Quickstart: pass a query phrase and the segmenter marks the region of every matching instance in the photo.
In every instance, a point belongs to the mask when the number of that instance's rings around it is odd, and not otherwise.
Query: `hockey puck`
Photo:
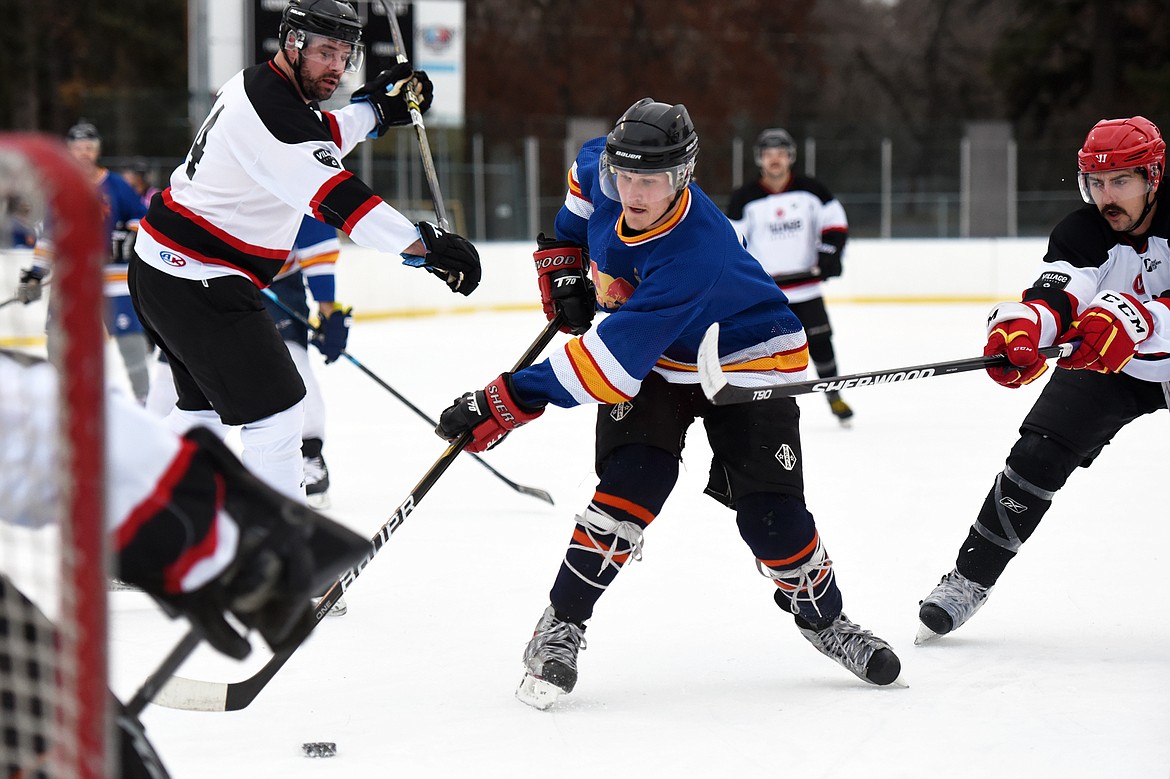
[[[308,742],[302,744],[302,752],[306,757],[317,758],[321,758],[332,757],[336,755],[336,742]]]

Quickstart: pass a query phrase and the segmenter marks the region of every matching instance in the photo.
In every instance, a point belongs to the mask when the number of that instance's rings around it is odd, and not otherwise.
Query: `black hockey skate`
[[[573,692],[577,679],[577,652],[587,646],[584,637],[585,627],[576,623],[561,619],[550,604],[544,611],[525,650],[524,663],[527,672],[515,694],[519,700],[542,711],[553,705],[561,694]]]
[[[837,662],[859,678],[871,684],[882,686],[889,685],[898,679],[901,669],[900,661],[888,643],[852,622],[843,613],[827,625],[818,629],[800,617],[796,617],[797,626],[803,636],[823,654]]]
[[[302,441],[302,450],[306,495],[308,504],[314,508],[321,509],[330,508],[331,504],[328,492],[330,486],[329,473],[322,453],[323,441],[318,438],[310,438]]]
[[[940,582],[921,604],[919,614],[920,625],[915,640],[916,645],[925,644],[951,632],[964,624],[982,607],[993,588],[983,586],[965,577],[955,569],[943,576]]]
[[[840,393],[836,391],[825,393],[832,412],[835,415],[843,427],[851,427],[851,420],[854,415],[852,408],[840,397]]]

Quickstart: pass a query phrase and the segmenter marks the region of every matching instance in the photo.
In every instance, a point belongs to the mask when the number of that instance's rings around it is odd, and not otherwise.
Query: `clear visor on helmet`
[[[658,170],[648,170],[624,166],[607,152],[603,152],[600,161],[600,182],[603,193],[613,201],[624,202],[633,199],[639,202],[655,202],[672,197],[689,183],[693,174],[694,159],[675,166]]]
[[[1146,195],[1152,188],[1151,180],[1157,172],[1155,164],[1148,167],[1086,172],[1078,174],[1078,184],[1081,196],[1086,203],[1099,205]]]
[[[305,59],[311,62],[322,65],[343,66],[345,72],[358,72],[364,59],[364,49],[361,43],[356,44],[316,33],[301,31],[295,31],[297,48]]]

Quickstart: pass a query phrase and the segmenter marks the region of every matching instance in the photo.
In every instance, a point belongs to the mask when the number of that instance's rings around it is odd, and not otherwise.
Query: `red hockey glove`
[[[552,321],[558,312],[563,313],[566,324],[559,330],[576,335],[583,334],[589,329],[596,310],[595,288],[589,273],[589,257],[587,248],[574,242],[551,240],[542,233],[537,236],[538,250],[533,254],[544,311],[548,321]]]
[[[466,393],[441,413],[436,433],[450,443],[467,431],[472,431],[474,439],[465,447],[468,452],[477,453],[493,448],[511,431],[539,417],[544,411],[543,406],[533,406],[519,400],[516,396],[510,373],[504,373],[481,390],[473,393]]]
[[[988,375],[999,384],[1011,388],[1017,388],[1033,381],[1045,373],[1048,367],[1047,361],[1038,353],[1040,334],[1040,316],[1035,306],[1025,303],[1014,302],[1000,304],[993,309],[988,318],[988,340],[983,352],[984,356],[1005,355],[1010,365],[986,368]]]
[[[1068,357],[1058,361],[1059,366],[1075,370],[1086,369],[1102,373],[1119,373],[1134,355],[1138,345],[1152,334],[1154,325],[1153,317],[1145,306],[1130,295],[1107,290],[1099,293],[1091,302],[1078,321],[1073,323],[1073,335],[1082,339],[1080,346]]]

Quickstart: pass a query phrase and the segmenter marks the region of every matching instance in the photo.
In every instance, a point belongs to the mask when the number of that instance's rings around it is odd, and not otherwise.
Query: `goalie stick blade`
[[[881,384],[894,383],[984,369],[1006,364],[1006,357],[1002,355],[986,356],[817,379],[803,382],[783,382],[752,387],[741,387],[730,384],[719,362],[717,324],[713,324],[708,330],[700,346],[697,359],[700,382],[705,394],[714,405],[727,405],[761,401],[812,393],[824,393]],[[1077,343],[1067,343],[1039,349],[1039,353],[1047,359],[1067,357],[1075,350]]]

